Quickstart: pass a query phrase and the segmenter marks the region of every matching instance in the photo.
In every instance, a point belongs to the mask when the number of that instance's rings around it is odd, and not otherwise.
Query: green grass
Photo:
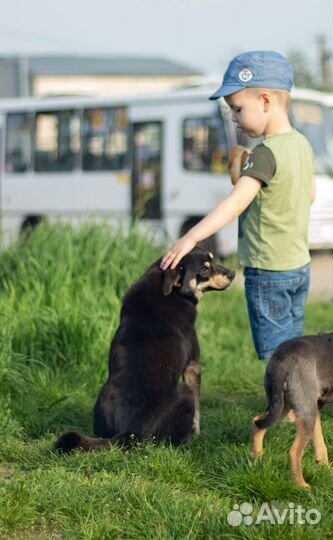
[[[202,389],[202,434],[185,448],[176,449],[166,446],[142,445],[128,453],[116,448],[95,453],[61,456],[53,452],[54,439],[64,430],[74,428],[91,435],[92,410],[97,394],[106,377],[109,344],[118,323],[121,298],[126,290],[162,252],[149,241],[134,231],[127,238],[120,230],[113,234],[108,228],[87,226],[75,231],[66,226],[52,227],[45,225],[35,232],[30,239],[3,253],[0,269],[0,539],[74,539],[217,540],[226,538],[323,539],[333,538],[332,493],[333,474],[329,469],[315,464],[311,450],[307,450],[304,460],[305,477],[312,485],[311,491],[300,490],[291,483],[287,453],[296,429],[285,421],[268,433],[265,454],[261,463],[253,464],[248,457],[252,417],[265,409],[263,382],[265,365],[257,360],[253,349],[242,291],[234,288],[222,294],[211,293],[201,301],[197,325],[202,353],[203,376]],[[319,525],[267,524],[233,527],[227,523],[227,516],[237,503],[250,502],[256,515],[263,502],[278,501],[284,509],[291,502],[307,510],[315,508],[323,514]],[[327,303],[308,303],[305,330],[312,334],[331,326],[331,305]],[[323,427],[330,455],[333,441],[332,412],[327,406],[323,414]]]

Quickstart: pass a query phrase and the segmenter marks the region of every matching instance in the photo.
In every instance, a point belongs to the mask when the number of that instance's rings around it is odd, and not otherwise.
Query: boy
[[[187,253],[199,242],[214,234],[239,216],[238,260],[244,267],[245,289],[252,335],[259,359],[268,360],[278,345],[285,340],[302,335],[304,323],[304,309],[310,282],[310,258],[307,240],[310,206],[314,199],[313,160],[312,149],[306,138],[291,126],[288,116],[288,108],[293,80],[292,68],[281,54],[271,51],[254,51],[241,54],[231,61],[225,74],[222,85],[210,98],[214,100],[223,96],[233,112],[234,119],[240,128],[251,137],[265,137],[264,141],[253,149],[243,167],[240,178],[231,193],[214,209],[175,244],[164,256],[161,263],[161,269],[174,268]]]

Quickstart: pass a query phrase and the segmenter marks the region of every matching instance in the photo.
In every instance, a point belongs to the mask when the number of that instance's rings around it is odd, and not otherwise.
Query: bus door
[[[132,142],[132,198],[131,203],[133,219],[141,219],[158,220],[162,218],[161,205],[162,177],[162,123],[158,121],[146,121],[133,123]]]

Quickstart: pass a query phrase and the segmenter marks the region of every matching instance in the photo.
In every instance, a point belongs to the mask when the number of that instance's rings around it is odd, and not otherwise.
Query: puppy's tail
[[[115,436],[109,439],[92,438],[81,434],[77,432],[64,432],[55,443],[55,449],[65,453],[69,453],[75,450],[88,451],[97,450],[105,448],[109,448],[112,446],[118,446],[127,449],[131,448],[138,440],[137,435],[132,433],[123,433]]]
[[[276,424],[280,418],[283,410],[284,401],[283,399],[283,395],[281,400],[279,395],[269,405],[268,410],[266,414],[263,418],[259,418],[254,421],[255,425],[260,429],[264,429],[269,428]]]
[[[281,417],[284,407],[285,400],[284,399],[284,385],[287,375],[283,369],[270,372],[269,367],[266,372],[265,388],[268,400],[268,405],[266,415],[255,420],[255,425],[260,429],[270,428],[278,422]]]

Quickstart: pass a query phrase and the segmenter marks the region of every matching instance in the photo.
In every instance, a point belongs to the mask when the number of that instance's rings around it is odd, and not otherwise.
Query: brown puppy
[[[250,153],[251,152],[244,147],[239,145],[232,148],[230,155],[228,166],[229,171],[231,176],[231,181],[234,186],[239,179],[242,169]]]
[[[67,432],[58,439],[55,447],[67,453],[75,449],[88,450],[107,447],[111,445],[130,446],[132,442],[153,439],[160,441],[165,440],[177,445],[188,442],[194,432],[199,433],[200,427],[199,395],[200,391],[200,369],[199,358],[200,352],[195,328],[196,304],[205,292],[211,290],[223,290],[229,286],[234,277],[234,272],[214,262],[212,253],[198,246],[188,254],[174,270],[161,271],[159,260],[154,263],[138,282],[131,287],[124,298],[120,319],[120,324],[111,344],[109,359],[109,376],[99,395],[94,410],[94,434],[104,439],[93,439],[74,432]],[[179,380],[182,375],[184,383],[180,384]]]
[[[306,336],[292,339],[285,342],[277,348],[267,366],[265,378],[265,388],[268,401],[267,411],[254,419],[251,457],[258,458],[263,454],[263,441],[267,428],[273,426],[291,410],[295,412],[297,428],[296,436],[290,451],[291,469],[294,482],[300,486],[306,488],[311,487],[304,480],[301,463],[305,448],[309,441],[312,440],[316,461],[328,465],[328,455],[326,446],[323,438],[319,411],[325,403],[333,403],[333,334],[322,334],[315,336]]]

